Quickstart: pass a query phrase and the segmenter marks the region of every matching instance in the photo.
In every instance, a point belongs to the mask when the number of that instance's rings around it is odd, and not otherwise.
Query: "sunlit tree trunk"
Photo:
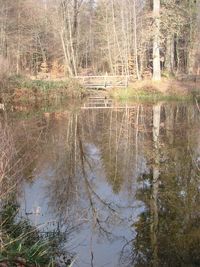
[[[73,75],[77,75],[76,61],[75,54],[75,49],[74,49],[76,45],[75,36],[73,36],[73,30],[75,35],[76,31],[76,30],[74,31],[72,27],[72,24],[70,15],[69,8],[67,10],[68,20],[67,18],[68,22],[69,37],[70,47],[70,51],[71,63]],[[76,26],[77,28],[77,25]]]
[[[113,28],[114,38],[117,45],[117,49],[120,57],[119,57],[121,61],[122,67],[122,73],[120,74],[124,75],[124,62],[121,49],[119,42],[118,36],[116,28],[116,22],[115,24],[116,17],[114,5],[114,0],[112,0],[111,6],[112,8],[112,18]],[[115,64],[116,66],[116,61]]]
[[[195,2],[196,4],[195,11],[196,9],[196,25],[195,29],[192,30],[192,36],[190,42],[191,42],[191,46],[189,50],[188,63],[189,73],[191,74],[200,75],[200,47],[199,43],[200,37],[200,26],[199,28],[200,22],[200,0],[199,0]],[[191,27],[195,27],[194,26],[191,22]],[[193,8],[194,10],[194,7]]]
[[[160,40],[159,42],[160,36],[160,0],[154,0],[153,3],[153,10],[154,28],[153,47],[153,79],[154,81],[158,81],[161,80],[161,76],[160,59]]]
[[[138,56],[138,52],[137,37],[137,21],[136,6],[136,0],[134,0],[133,4],[133,8],[134,24],[134,46],[135,62],[136,71],[137,79],[139,80],[141,79],[139,71]]]
[[[65,61],[65,66],[67,69],[71,77],[73,74],[70,64],[69,59],[69,53],[65,43],[64,34],[63,30],[61,30],[60,35],[62,45]]]
[[[106,5],[106,31],[107,41],[108,51],[109,61],[110,69],[112,74],[115,74],[114,71],[112,56],[111,49],[110,34],[108,24],[108,9]]]
[[[165,59],[166,57],[165,65],[165,69],[170,73],[174,73],[174,40],[173,36],[168,36],[167,40],[166,41],[166,48]]]

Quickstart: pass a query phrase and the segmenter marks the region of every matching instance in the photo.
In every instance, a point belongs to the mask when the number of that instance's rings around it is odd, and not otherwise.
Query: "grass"
[[[37,103],[45,100],[49,100],[61,98],[83,98],[86,94],[86,90],[79,84],[75,80],[71,79],[52,81],[54,80],[32,80],[22,76],[18,75],[14,75],[7,78],[7,79],[3,86],[1,86],[0,91],[1,96],[4,100],[5,103],[17,104],[20,103],[24,104]]]
[[[28,219],[19,218],[18,213],[18,206],[15,201],[11,199],[2,208],[0,214],[1,221],[0,228],[0,236],[1,240],[0,253],[0,266],[4,266],[7,267],[11,266],[30,267],[54,267],[59,266],[57,260],[58,255],[63,256],[63,258],[69,259],[72,257],[65,251],[63,251],[60,245],[60,241],[64,240],[62,234],[62,233],[56,231],[49,233],[47,237],[42,236],[39,229],[31,225]],[[66,266],[73,267],[76,258],[66,261]]]
[[[27,78],[20,75],[14,75],[9,78],[9,82],[12,87],[20,89],[25,89],[23,88],[30,89],[35,89],[47,91],[58,89],[69,88],[74,85],[74,89],[77,90],[82,90],[83,88],[77,83],[73,80],[70,79],[53,81],[54,80],[32,80]]]
[[[37,229],[29,224],[28,220],[24,219],[17,219],[18,206],[12,201],[5,204],[1,210],[1,237],[0,262],[6,264],[8,266],[17,266],[17,262],[21,266],[54,266],[54,259],[53,255],[54,241],[40,236],[38,229]]]
[[[84,88],[78,83],[74,79],[58,80],[57,81],[51,80],[32,80],[23,76],[19,75],[9,76],[5,87],[1,90],[4,94],[4,98],[6,102],[23,103],[27,103],[43,101],[44,99],[48,100],[55,99],[62,97],[63,98],[82,98],[86,92]]]
[[[124,100],[132,99],[136,100],[153,101],[161,100],[165,101],[172,100],[176,101],[179,100],[193,100],[196,95],[200,95],[200,83],[192,81],[179,81],[172,77],[168,78],[163,77],[161,81],[157,81],[157,82],[149,80],[145,80],[130,82],[128,88],[118,88],[114,89],[109,92],[110,96],[117,99]]]
[[[164,101],[174,100],[172,101],[179,100],[190,100],[192,99],[192,95],[186,94],[168,93],[164,93],[157,90],[153,90],[152,88],[141,88],[139,89],[131,87],[127,87],[129,88],[121,88],[113,89],[110,91],[109,92],[109,96],[115,99],[122,100],[132,100],[149,101],[166,100]]]

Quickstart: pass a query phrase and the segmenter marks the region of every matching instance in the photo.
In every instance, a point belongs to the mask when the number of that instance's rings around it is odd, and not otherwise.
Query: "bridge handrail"
[[[81,83],[87,88],[94,88],[98,89],[103,88],[110,88],[115,86],[116,87],[128,87],[129,80],[131,76],[129,75],[108,75],[102,76],[98,75],[92,76],[82,76],[78,75],[73,77]]]
[[[134,76],[132,75],[110,75],[100,76],[102,75],[97,76],[93,76],[87,75],[89,76],[75,76],[72,78],[119,78],[124,77],[125,78]]]

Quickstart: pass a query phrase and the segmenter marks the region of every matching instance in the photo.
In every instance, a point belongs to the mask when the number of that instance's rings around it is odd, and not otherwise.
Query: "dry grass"
[[[109,90],[108,94],[112,97],[118,99],[124,99],[153,100],[186,100],[191,99],[195,96],[200,95],[200,81],[195,82],[193,81],[180,81],[173,79],[167,79],[163,78],[162,81],[154,82],[150,80],[146,80],[138,81],[130,83],[128,88],[116,88]]]
[[[129,85],[131,88],[139,90],[145,90],[150,92],[151,93],[159,92],[165,94],[170,94],[185,95],[189,94],[195,90],[200,90],[200,81],[179,81],[175,79],[167,79],[163,78],[162,80],[157,82],[149,80],[138,81]]]

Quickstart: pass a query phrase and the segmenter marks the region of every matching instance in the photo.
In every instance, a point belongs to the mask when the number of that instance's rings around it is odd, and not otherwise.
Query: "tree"
[[[153,27],[154,30],[153,35],[153,79],[154,81],[158,81],[161,80],[161,76],[160,59],[160,0],[153,0],[153,21],[154,19]]]
[[[41,62],[46,62],[50,67],[56,61],[65,66],[65,75],[72,76],[82,72],[103,73],[131,75],[136,79],[143,77],[146,72],[153,70],[153,80],[161,80],[161,60],[162,62],[162,71],[174,74],[184,73],[197,74],[199,69],[199,49],[198,42],[199,31],[198,27],[200,14],[199,0],[162,0],[162,2],[158,0],[115,0],[110,1],[106,0],[47,0],[43,1],[25,0],[8,1],[0,0],[0,56],[7,59],[14,73],[24,73],[37,75]]]

